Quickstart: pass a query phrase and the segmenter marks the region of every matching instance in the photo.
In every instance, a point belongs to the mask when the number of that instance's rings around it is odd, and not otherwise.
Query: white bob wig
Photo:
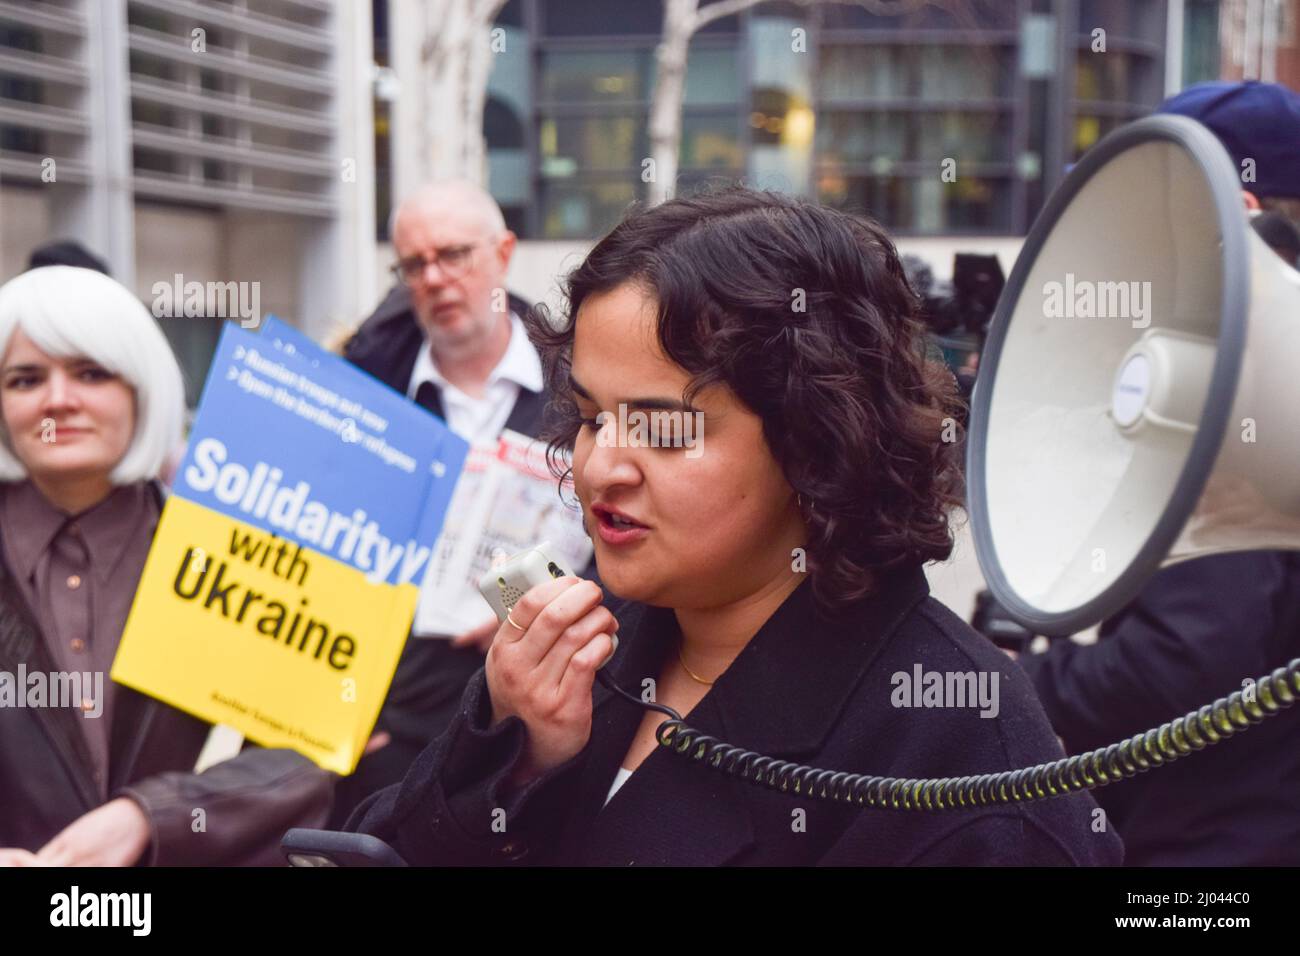
[[[142,302],[118,282],[96,270],[59,265],[38,268],[18,275],[0,287],[0,359],[6,354],[15,330],[20,329],[43,351],[55,359],[85,358],[120,376],[135,392],[136,425],[130,446],[108,478],[115,486],[157,478],[170,453],[179,447],[182,437],[185,408],[182,372],[162,331]],[[27,476],[26,469],[14,454],[10,437],[0,419],[0,481],[19,481]]]

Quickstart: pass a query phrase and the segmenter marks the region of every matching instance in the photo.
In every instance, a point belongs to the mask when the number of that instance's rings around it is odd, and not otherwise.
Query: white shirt
[[[626,781],[632,775],[633,771],[620,767],[617,772],[615,778],[606,798],[605,804],[607,804],[617,791]]]
[[[428,338],[424,337],[406,393],[413,401],[420,385],[428,380],[439,388],[446,423],[451,430],[475,446],[495,446],[518,397],[520,386],[539,393],[543,387],[543,373],[540,357],[530,341],[520,318],[512,312],[510,318],[511,333],[505,353],[486,379],[483,398],[474,398],[446,380],[434,361]]]

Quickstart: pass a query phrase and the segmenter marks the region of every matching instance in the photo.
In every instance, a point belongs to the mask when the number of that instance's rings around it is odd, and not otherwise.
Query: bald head
[[[509,339],[509,310],[505,284],[507,271],[517,239],[507,228],[500,207],[480,185],[462,178],[427,184],[405,199],[394,211],[390,228],[398,274],[409,290],[415,315],[439,362],[472,358],[476,355],[494,355]]]
[[[472,180],[461,178],[453,178],[423,185],[399,204],[393,211],[389,225],[389,235],[396,235],[401,219],[452,216],[472,223],[488,234],[506,230],[506,224],[499,206],[488,192]]]

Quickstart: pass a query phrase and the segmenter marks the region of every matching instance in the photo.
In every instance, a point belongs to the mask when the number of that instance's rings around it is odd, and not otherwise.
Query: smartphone
[[[537,585],[553,579],[572,575],[557,560],[548,554],[549,542],[544,542],[511,557],[497,567],[490,569],[480,578],[479,589],[501,622],[505,622],[510,611],[529,589]],[[611,635],[614,649],[600,666],[604,667],[612,657],[618,646],[618,635]]]

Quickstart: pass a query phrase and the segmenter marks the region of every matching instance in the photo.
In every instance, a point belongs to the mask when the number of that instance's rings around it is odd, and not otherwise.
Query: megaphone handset
[[[759,786],[797,795],[879,809],[910,810],[960,810],[1058,797],[1116,782],[1207,748],[1291,707],[1300,699],[1300,657],[1233,693],[1169,722],[1103,748],[1016,770],[961,777],[929,778],[896,778],[816,768],[769,757],[726,743],[687,725],[675,709],[644,700],[620,688],[602,665],[597,678],[614,693],[633,704],[668,716],[655,732],[658,743],[674,753]],[[480,589],[501,620],[530,587],[566,575],[560,563],[547,555],[545,543],[513,557],[481,578]]]

